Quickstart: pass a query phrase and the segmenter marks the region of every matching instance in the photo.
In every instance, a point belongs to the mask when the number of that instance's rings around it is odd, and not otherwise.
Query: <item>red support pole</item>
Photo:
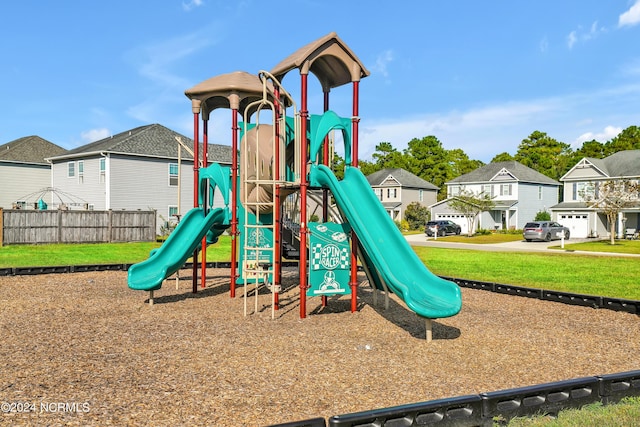
[[[206,284],[206,271],[207,265],[206,260],[207,244],[206,233],[202,240],[201,245],[201,256],[202,260],[201,265],[201,288],[205,288]],[[208,147],[208,119],[203,119],[203,156],[202,163],[205,169],[208,165],[208,155],[207,151]],[[209,195],[208,188],[206,192],[203,196],[203,209],[204,215],[207,215],[209,207],[208,205],[209,201],[208,199]]]
[[[352,126],[352,163],[353,167],[358,167],[358,139],[359,107],[359,81],[353,81],[353,103]],[[350,278],[351,296],[351,312],[357,311],[357,258],[358,240],[356,234],[352,230],[352,243],[351,266]]]
[[[328,189],[323,188],[322,193],[322,218],[323,222],[328,222],[328,212],[329,198]],[[330,162],[329,156],[330,152],[329,147],[329,139],[328,135],[324,137],[323,150],[323,164],[328,166]],[[329,111],[329,90],[324,92],[324,112]],[[325,307],[327,306],[327,296],[323,295],[321,298],[322,306]]]
[[[300,172],[301,176],[300,189],[300,222],[300,255],[299,264],[300,286],[300,318],[306,318],[306,291],[308,286],[307,267],[307,235],[308,231],[307,224],[307,189],[308,185],[307,176],[308,149],[307,148],[308,143],[307,138],[307,119],[308,115],[307,106],[307,74],[301,74],[301,110],[300,108],[301,124],[300,128],[301,134],[301,159]]]
[[[194,182],[194,208],[198,208],[198,202],[199,164],[199,113],[194,113],[194,162],[193,166]],[[197,293],[197,283],[198,269],[197,265],[198,259],[198,249],[196,248],[193,254],[192,288],[192,293]]]
[[[239,233],[238,228],[237,208],[238,202],[238,191],[237,187],[238,173],[238,109],[232,109],[232,157],[231,208],[231,272],[230,297],[234,299],[236,291],[236,282],[238,277],[237,270],[237,246]]]
[[[281,257],[282,241],[281,228],[280,189],[279,181],[280,175],[280,134],[281,130],[279,124],[279,120],[281,116],[279,100],[279,91],[277,87],[274,92],[275,98],[274,106],[275,110],[274,137],[275,150],[274,174],[273,179],[276,180],[274,199],[274,210],[273,214],[274,228],[274,267],[273,272],[274,300],[274,310],[279,310],[279,294],[278,290],[281,282]]]

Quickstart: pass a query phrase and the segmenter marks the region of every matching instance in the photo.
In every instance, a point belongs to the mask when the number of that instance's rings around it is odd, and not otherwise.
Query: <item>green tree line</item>
[[[376,147],[371,160],[359,160],[359,167],[365,175],[387,168],[402,168],[427,181],[441,188],[438,196],[440,201],[447,197],[445,183],[459,176],[472,171],[484,165],[483,161],[471,159],[461,148],[446,150],[436,136],[430,135],[419,139],[415,138],[408,142],[407,148],[400,151],[387,142],[380,142]],[[596,140],[585,141],[579,149],[573,150],[569,144],[559,141],[543,132],[537,130],[521,141],[515,154],[504,152],[495,155],[491,162],[515,160],[555,180],[559,179],[582,158],[587,157],[601,159],[619,151],[635,149],[640,149],[640,126],[630,126],[609,141],[603,143]],[[333,167],[340,176],[345,160],[336,155]]]

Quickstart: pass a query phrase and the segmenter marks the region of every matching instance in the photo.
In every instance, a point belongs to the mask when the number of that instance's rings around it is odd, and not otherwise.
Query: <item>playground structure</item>
[[[243,285],[246,316],[249,288],[254,286],[256,310],[259,286],[268,285],[272,296],[272,318],[277,308],[282,276],[283,232],[294,222],[299,241],[300,318],[307,316],[306,297],[320,296],[324,305],[329,295],[351,295],[351,312],[357,309],[357,267],[359,259],[371,285],[380,290],[393,292],[406,303],[407,307],[426,320],[427,341],[431,339],[431,320],[455,315],[461,310],[461,294],[458,286],[431,273],[412,250],[374,193],[358,166],[359,83],[370,74],[356,56],[335,33],[331,33],[294,52],[270,71],[261,71],[256,75],[241,71],[213,77],[185,91],[191,101],[194,129],[194,206],[182,219],[167,241],[146,260],[129,268],[128,280],[129,288],[152,292],[160,288],[164,280],[178,271],[188,258],[193,257],[193,292],[197,292],[199,276],[203,288],[206,280],[206,262],[198,263],[198,253],[206,261],[206,248],[230,227],[231,238],[230,296],[235,298],[237,285]],[[234,155],[231,168],[206,163],[210,115],[217,108],[231,109],[231,144]],[[345,119],[329,109],[330,90],[350,83],[352,87],[352,116]],[[308,73],[316,76],[323,90],[324,106],[322,114],[310,114],[308,110]],[[345,163],[344,178],[339,181],[330,166],[333,154],[333,133],[340,132],[344,147]],[[300,107],[280,82],[294,68],[300,73]],[[307,209],[311,191],[321,192],[322,221],[310,223]],[[298,212],[283,214],[283,203],[293,197],[298,201]],[[334,199],[341,219],[329,218],[330,192]],[[215,194],[221,194],[225,207],[213,207]],[[202,122],[202,151],[200,147],[200,122]]]

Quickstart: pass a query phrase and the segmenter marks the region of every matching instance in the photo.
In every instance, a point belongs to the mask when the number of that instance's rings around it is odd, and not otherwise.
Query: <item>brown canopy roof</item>
[[[289,71],[295,68],[299,68],[301,74],[307,74],[311,71],[318,79],[326,93],[331,89],[348,83],[357,81],[371,74],[346,44],[339,38],[334,31],[325,36],[304,46],[282,61],[271,70],[271,74],[280,82]]]
[[[242,113],[247,105],[255,101],[262,99],[263,93],[263,85],[259,77],[256,75],[241,71],[237,71],[230,73],[216,76],[204,81],[185,91],[185,95],[192,100],[192,108],[193,112],[200,112],[200,107],[202,102],[202,113],[208,116],[208,113],[217,108],[228,108],[237,109]]]

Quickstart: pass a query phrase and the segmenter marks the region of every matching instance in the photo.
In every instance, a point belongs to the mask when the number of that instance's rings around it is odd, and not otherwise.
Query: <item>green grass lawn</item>
[[[640,240],[628,240],[620,239],[615,241],[615,245],[610,244],[609,240],[601,240],[589,241],[582,243],[571,243],[565,242],[565,250],[575,250],[597,252],[640,254]],[[556,245],[551,248],[560,248],[560,245]]]
[[[421,246],[413,248],[418,255],[431,271],[438,275],[521,286],[577,293],[640,300],[640,285],[638,281],[640,274],[640,258],[591,256],[561,251],[555,252],[490,252],[459,249],[447,249]]]
[[[55,266],[131,263],[137,263],[148,258],[151,250],[158,248],[162,245],[158,242],[133,242],[129,243],[89,244],[58,244],[36,245],[14,245],[0,247],[0,268],[10,267]],[[230,261],[231,241],[230,236],[220,236],[217,243],[207,247],[207,261]]]
[[[484,235],[475,235],[471,237],[466,235],[448,236],[445,237],[447,242],[469,243],[478,244],[486,244],[501,243],[515,241],[519,241],[523,240],[522,234],[491,233]]]
[[[559,412],[557,418],[546,416],[542,416],[527,418],[518,418],[511,420],[508,424],[509,427],[576,427],[593,426],[604,427],[637,426],[640,419],[640,398],[632,398],[626,398],[616,404],[610,405],[594,404],[588,405],[579,410],[575,409],[564,410]]]

